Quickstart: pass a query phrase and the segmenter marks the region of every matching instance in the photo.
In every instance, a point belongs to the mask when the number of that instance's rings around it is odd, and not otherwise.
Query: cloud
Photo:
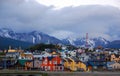
[[[58,31],[55,31],[51,34],[52,36],[57,37],[60,39],[64,39],[68,37],[69,37],[73,36],[72,37],[76,36],[75,33],[74,33],[70,31],[67,31],[62,30]]]
[[[35,30],[43,32],[49,34],[58,38],[61,39],[65,38],[69,36],[74,36],[81,37],[85,35],[87,33],[89,33],[90,37],[93,37],[102,36],[110,40],[117,39],[119,39],[120,36],[119,31],[120,33],[119,27],[120,29],[120,9],[112,6],[104,5],[89,5],[75,6],[77,7],[70,6],[62,8],[58,10],[55,10],[53,6],[46,6],[38,3],[34,0],[0,0],[0,25],[1,29],[3,27],[13,28],[12,29],[18,32],[27,32]]]
[[[117,7],[119,7],[120,3],[120,1],[118,0],[61,0],[63,1],[59,0],[35,0],[38,2],[47,6],[51,6],[52,5],[56,8],[54,9],[59,9],[70,6],[74,6],[87,5],[109,5]]]

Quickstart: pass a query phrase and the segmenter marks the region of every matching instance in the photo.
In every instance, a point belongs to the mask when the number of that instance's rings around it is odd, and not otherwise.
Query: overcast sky
[[[89,33],[89,37],[97,37],[101,36],[107,39],[111,40],[120,39],[120,0],[0,0],[0,28],[11,28],[17,32],[29,32],[35,30],[43,32],[61,39],[69,37],[81,37],[85,36],[86,33]]]

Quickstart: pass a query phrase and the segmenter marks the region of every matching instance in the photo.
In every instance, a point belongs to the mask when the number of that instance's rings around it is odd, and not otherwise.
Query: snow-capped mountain
[[[76,38],[70,37],[67,38],[62,40],[63,43],[66,44],[77,45],[74,43],[76,40]]]
[[[0,36],[5,38],[9,38],[22,41],[28,42],[36,44],[37,43],[54,43],[55,44],[62,43],[60,40],[54,37],[48,35],[41,32],[34,31],[27,33],[17,33],[13,31],[12,30],[7,28],[2,28],[4,29],[0,29]]]
[[[0,28],[0,36],[2,37],[11,38],[16,34],[10,29],[6,28],[2,28],[1,30]]]
[[[16,40],[27,42],[35,44],[40,43],[47,43],[60,44],[58,43],[63,44],[72,45],[85,47],[86,43],[86,38],[83,37],[79,38],[69,37],[65,39],[61,40],[58,39],[52,36],[50,36],[44,33],[40,32],[34,31],[27,33],[17,33],[12,30],[7,28],[2,28],[4,29],[0,29],[0,37],[13,39]],[[89,38],[87,41],[89,47],[94,47],[101,46],[105,47],[109,45],[110,43],[110,45],[114,44],[110,42],[104,38],[100,37],[96,38]]]
[[[93,47],[102,46],[105,47],[108,43],[109,45],[109,41],[104,38],[100,37],[96,38],[91,38],[87,40],[87,43],[88,47]],[[86,43],[86,38],[82,37],[84,38],[75,38],[77,39],[73,38],[74,39],[71,38],[63,39],[63,42],[67,44],[71,44],[72,45],[85,47]]]

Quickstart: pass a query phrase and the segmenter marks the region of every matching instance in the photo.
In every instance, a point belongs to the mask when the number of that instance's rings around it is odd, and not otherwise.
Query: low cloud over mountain
[[[44,43],[45,44],[56,44],[71,45],[85,47],[86,47],[86,39],[85,37],[81,37],[77,38],[71,37],[65,38],[67,39],[60,40],[54,37],[44,33],[40,32],[34,31],[27,33],[18,33],[12,30],[7,28],[2,28],[4,29],[0,29],[0,46],[5,48],[6,47],[8,48],[9,45],[18,47],[20,46],[24,47],[24,48],[34,44]],[[107,47],[112,48],[110,47],[115,48],[120,48],[120,47],[119,43],[120,44],[119,40],[118,40],[111,42],[106,39],[102,37],[98,37],[94,38],[89,38],[87,41],[88,45],[87,43],[88,47],[94,47],[92,48],[99,46]]]
[[[79,37],[83,36],[88,32],[90,37],[96,37],[101,36],[109,40],[115,40],[120,38],[120,16],[120,8],[115,7],[106,5],[89,5],[75,6],[77,7],[70,6],[59,9],[54,9],[54,6],[46,6],[42,4],[37,3],[35,0],[0,0],[0,26],[1,28],[5,27],[14,29],[17,32],[29,32],[35,30],[43,32],[51,35],[56,37],[60,39],[62,39],[66,38],[70,36],[75,36]]]

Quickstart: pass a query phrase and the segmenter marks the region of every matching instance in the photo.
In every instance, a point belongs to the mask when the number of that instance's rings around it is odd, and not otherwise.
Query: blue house
[[[103,68],[104,66],[106,69],[107,63],[105,59],[105,55],[103,54],[92,54],[90,57],[90,58],[87,63],[86,65],[89,67],[91,66],[92,68],[97,69],[99,67]]]
[[[112,65],[116,62],[113,61],[109,62],[111,61],[107,62],[107,69],[109,70],[113,70],[112,66],[110,65]]]

